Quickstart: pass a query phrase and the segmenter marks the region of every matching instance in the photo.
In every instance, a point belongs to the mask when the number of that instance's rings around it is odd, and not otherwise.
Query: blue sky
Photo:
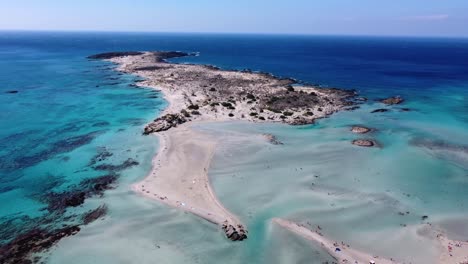
[[[200,32],[322,34],[343,35],[393,35],[416,36],[459,36],[468,37],[468,0],[290,0],[234,0],[230,1],[216,0],[42,0],[0,0],[0,29],[45,30],[149,31],[162,32]]]

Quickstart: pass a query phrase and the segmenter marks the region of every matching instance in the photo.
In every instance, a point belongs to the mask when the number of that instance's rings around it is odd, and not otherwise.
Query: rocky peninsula
[[[166,60],[191,55],[181,52],[115,52],[92,55],[89,59],[107,60],[118,65],[117,70],[125,73],[134,74],[144,79],[136,84],[143,87],[150,87],[160,90],[170,104],[163,114],[145,127],[143,133],[147,135],[157,132],[160,139],[160,148],[153,162],[153,170],[143,181],[134,185],[133,189],[140,194],[201,217],[220,226],[228,239],[236,241],[247,239],[247,231],[241,222],[218,201],[211,186],[207,172],[217,143],[216,139],[192,129],[190,124],[194,121],[220,121],[241,120],[255,122],[280,122],[292,125],[312,124],[316,119],[325,117],[340,110],[353,110],[355,91],[300,85],[293,79],[276,77],[270,74],[250,71],[222,70],[213,66],[171,63]],[[264,138],[274,144],[282,144],[271,134]]]
[[[144,133],[148,134],[167,130],[188,121],[203,120],[242,120],[258,122],[281,122],[293,125],[312,124],[316,119],[325,117],[340,110],[351,108],[354,103],[350,100],[356,95],[354,91],[305,85],[298,85],[297,81],[289,78],[280,78],[267,73],[254,72],[247,70],[243,71],[223,70],[212,66],[202,65],[169,63],[167,59],[187,56],[191,54],[180,52],[113,52],[90,56],[89,59],[105,59],[118,64],[118,70],[126,73],[135,74],[146,79],[138,84],[140,86],[153,87],[162,91],[170,105],[163,115],[155,120],[146,127]]]

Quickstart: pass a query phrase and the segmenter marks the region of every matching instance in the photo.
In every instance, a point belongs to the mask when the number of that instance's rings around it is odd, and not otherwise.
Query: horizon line
[[[196,31],[189,32],[185,31],[158,31],[136,30],[131,31],[121,30],[77,29],[0,29],[0,32],[41,32],[45,33],[47,32],[54,33],[52,32],[63,33],[120,33],[127,34],[135,33],[158,34],[175,34],[216,35],[253,35],[276,36],[314,36],[318,37],[322,36],[331,37],[372,37],[395,38],[428,38],[451,39],[468,39],[468,36],[460,35],[462,36],[450,35],[408,35],[384,34],[380,35],[374,34],[356,34],[334,33],[326,34],[328,33],[306,33],[266,32],[236,32]]]

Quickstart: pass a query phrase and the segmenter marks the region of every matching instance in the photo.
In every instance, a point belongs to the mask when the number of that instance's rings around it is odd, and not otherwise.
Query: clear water
[[[432,39],[285,36],[100,33],[0,32],[0,200],[0,218],[3,222],[23,216],[42,217],[45,205],[37,197],[41,192],[66,190],[69,186],[102,174],[88,165],[91,159],[103,146],[114,154],[105,163],[118,164],[129,158],[137,160],[140,165],[122,171],[117,189],[106,192],[105,197],[88,199],[82,208],[68,209],[69,213],[82,212],[106,203],[110,209],[107,217],[86,227],[76,236],[64,239],[47,256],[48,263],[219,263],[320,263],[328,257],[303,240],[269,223],[272,217],[281,217],[321,225],[328,236],[351,243],[354,247],[418,263],[428,263],[435,257],[430,254],[414,254],[424,248],[428,253],[435,245],[417,236],[410,227],[421,223],[421,215],[428,215],[431,222],[442,227],[456,239],[468,239],[467,211],[468,163],[468,39]],[[213,64],[224,68],[261,70],[325,86],[353,88],[371,100],[356,111],[339,113],[312,126],[257,125],[242,123],[226,123],[198,127],[207,132],[225,138],[216,155],[210,172],[216,192],[225,205],[239,216],[249,226],[250,238],[244,243],[229,243],[217,228],[195,217],[133,195],[128,186],[148,173],[157,145],[155,138],[141,136],[142,126],[166,106],[159,93],[150,89],[138,89],[130,86],[136,77],[114,73],[108,63],[85,60],[86,55],[114,50],[176,50],[200,52],[200,56],[175,60],[181,62]],[[378,130],[369,136],[376,139],[383,147],[372,149],[358,148],[351,145],[350,140],[361,137],[347,131],[352,124],[364,124]],[[407,100],[402,106],[413,111],[403,112],[397,107],[386,113],[369,114],[371,110],[384,107],[371,99],[400,94]],[[251,135],[274,133],[286,145],[272,146]],[[17,94],[4,93],[9,90],[19,90]],[[406,217],[397,214],[410,211]]]

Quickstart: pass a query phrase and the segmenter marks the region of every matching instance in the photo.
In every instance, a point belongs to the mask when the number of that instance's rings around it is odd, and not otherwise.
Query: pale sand
[[[304,238],[314,242],[321,246],[331,256],[336,260],[342,263],[370,263],[371,259],[377,263],[403,263],[391,258],[385,258],[381,256],[375,256],[352,248],[347,244],[330,240],[323,235],[320,230],[313,231],[303,225],[291,221],[275,218],[272,221],[282,227]],[[408,227],[415,230],[410,230],[407,232],[413,232],[421,237],[421,238],[433,240],[438,244],[439,250],[439,259],[434,261],[436,263],[447,264],[464,264],[468,263],[468,242],[452,240],[448,239],[442,231],[430,225],[416,225],[418,226]],[[336,251],[336,247],[340,249],[340,251]]]
[[[273,222],[286,229],[298,235],[316,243],[322,247],[331,256],[336,260],[341,263],[370,263],[371,260],[373,260],[377,263],[381,263],[385,264],[390,263],[398,263],[392,260],[377,256],[373,256],[369,254],[353,249],[347,245],[340,242],[337,242],[330,240],[319,233],[319,231],[313,231],[299,224],[289,221],[283,219],[275,218]],[[338,247],[341,251],[335,251]]]
[[[216,224],[221,225],[225,223],[235,226],[241,225],[241,222],[220,203],[213,192],[208,175],[211,160],[215,150],[217,143],[216,139],[200,132],[196,131],[191,128],[192,123],[186,123],[170,130],[158,134],[160,139],[160,148],[157,155],[153,161],[153,168],[150,174],[142,181],[133,185],[134,190],[143,195],[150,198],[159,200],[169,205],[194,214]]]

